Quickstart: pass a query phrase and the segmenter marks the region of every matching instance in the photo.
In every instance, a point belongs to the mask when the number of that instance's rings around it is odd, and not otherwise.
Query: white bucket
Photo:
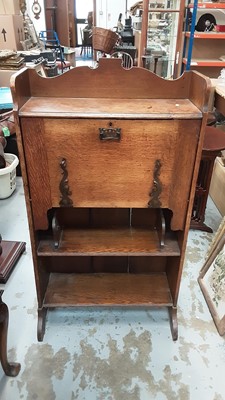
[[[18,158],[15,154],[5,153],[5,157],[7,165],[5,168],[0,169],[0,199],[4,199],[10,196],[14,191],[16,187],[16,168],[19,162]]]

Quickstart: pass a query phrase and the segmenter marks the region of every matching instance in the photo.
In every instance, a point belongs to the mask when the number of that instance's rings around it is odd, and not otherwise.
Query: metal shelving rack
[[[225,3],[200,3],[196,0],[193,2],[189,1],[186,10],[186,19],[183,36],[183,50],[180,61],[179,60],[178,76],[185,70],[195,69],[212,78],[218,77],[220,70],[225,67],[225,59],[221,59],[223,51],[223,40],[225,40],[225,32],[211,31],[200,32],[196,31],[196,23],[198,16],[197,17],[198,10],[202,10],[210,12],[210,10],[225,10]],[[188,30],[188,19],[189,17],[188,10],[192,9],[192,16],[190,30]],[[213,41],[213,45],[210,45],[209,41]],[[224,14],[224,22],[225,20],[225,12]],[[196,58],[196,52],[198,53]]]

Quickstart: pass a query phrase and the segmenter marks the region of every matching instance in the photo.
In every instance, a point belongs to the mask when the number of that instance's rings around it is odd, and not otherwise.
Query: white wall
[[[118,18],[120,13],[122,13],[122,21],[124,24],[126,16],[125,12],[126,4],[126,0],[96,0],[96,25],[103,28],[112,29],[112,28],[117,26],[117,24]]]
[[[27,8],[27,12],[31,19],[34,25],[34,26],[37,33],[38,35],[40,31],[45,30],[46,30],[45,16],[44,7],[44,0],[39,0],[39,5],[40,3],[41,9],[40,18],[38,19],[35,18],[31,8],[32,8],[33,2],[33,0],[26,0]]]
[[[124,24],[126,16],[126,4],[126,0],[96,0],[96,8],[97,12],[96,19],[96,25],[100,27],[111,29],[117,25],[118,18],[120,13],[122,13],[122,23]],[[42,30],[46,30],[46,26],[44,12],[44,0],[38,0],[42,10],[40,16],[38,20],[34,18],[34,15],[32,11],[33,0],[26,0],[27,7],[27,11],[33,23],[38,34]],[[128,11],[131,5],[135,4],[135,0],[127,0]],[[59,0],[62,1],[64,0]]]

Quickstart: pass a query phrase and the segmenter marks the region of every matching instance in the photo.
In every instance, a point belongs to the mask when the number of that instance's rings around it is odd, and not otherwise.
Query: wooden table
[[[19,372],[21,367],[19,363],[9,363],[7,356],[7,342],[8,324],[9,314],[7,305],[2,301],[2,296],[3,292],[4,291],[0,290],[0,361],[3,369],[6,375],[9,376],[13,377],[17,376]]]
[[[209,191],[213,170],[214,163],[217,156],[220,156],[221,151],[225,149],[225,132],[217,128],[208,126],[206,128],[203,146],[201,161],[198,176],[195,195],[194,203],[192,213],[190,228],[204,231],[212,233],[214,231],[204,223],[206,206],[208,197]]]
[[[218,84],[218,80],[213,80],[215,83],[215,94],[214,105],[217,110],[218,111],[223,115],[225,116],[225,85],[223,88],[222,86]]]
[[[22,254],[25,249],[26,244],[25,242],[11,241],[5,241],[1,239],[1,234],[0,236],[0,283],[6,283],[21,254]]]
[[[17,261],[21,254],[25,249],[25,242],[9,241],[3,241],[0,234],[0,283],[5,283],[10,275]],[[15,134],[15,126],[11,108],[4,113],[0,112],[0,130],[3,130],[3,128],[7,128],[10,134]],[[9,95],[10,88],[4,88],[9,90],[4,92],[7,93],[7,97],[9,97],[8,101],[10,101],[11,95]],[[1,111],[2,105],[0,101],[0,109]],[[5,101],[3,98],[3,103]],[[4,144],[5,150],[6,148]],[[3,107],[4,109],[4,104]],[[1,137],[1,132],[0,135]]]
[[[198,177],[194,202],[192,213],[190,228],[204,231],[212,233],[212,229],[204,223],[205,217],[205,212],[209,191],[215,158],[221,154],[221,151],[225,149],[225,132],[219,129],[212,127],[206,127],[206,131],[204,140],[201,160]],[[219,79],[211,79],[212,89],[209,111],[215,107],[217,111],[225,116],[225,84],[223,88]]]

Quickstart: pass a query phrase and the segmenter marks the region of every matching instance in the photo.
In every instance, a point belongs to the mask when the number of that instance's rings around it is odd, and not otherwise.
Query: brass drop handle
[[[113,140],[120,141],[121,137],[121,128],[114,128],[113,129],[112,124],[110,121],[109,126],[109,128],[99,128],[99,136],[100,140]]]

